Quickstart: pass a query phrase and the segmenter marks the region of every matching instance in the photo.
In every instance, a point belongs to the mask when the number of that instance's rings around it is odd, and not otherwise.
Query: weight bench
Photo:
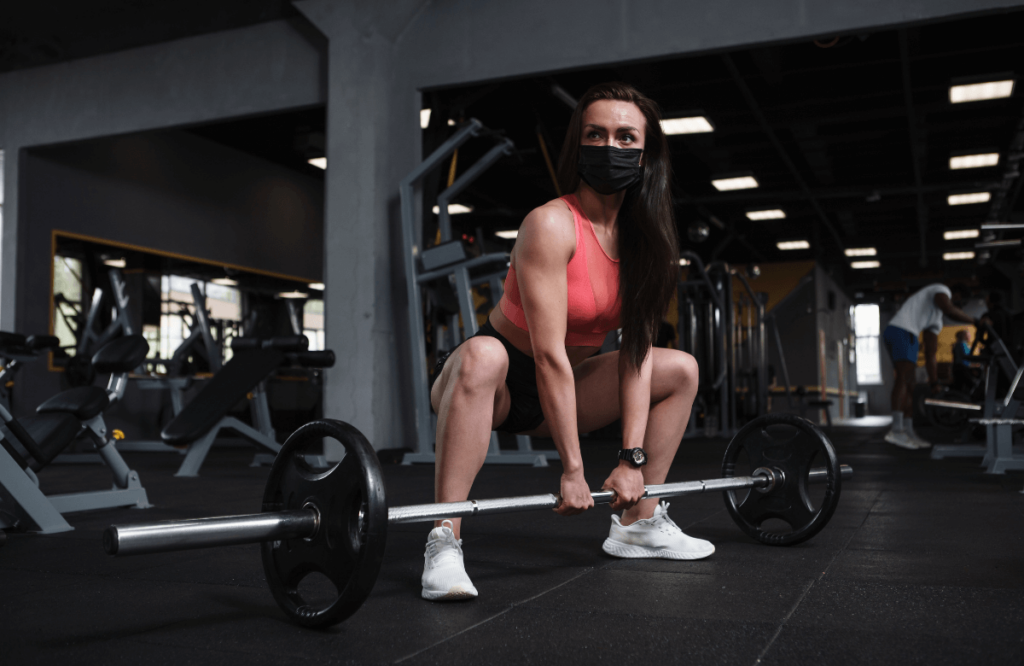
[[[986,426],[986,443],[984,447],[974,447],[983,458],[982,464],[990,474],[1002,474],[1009,470],[1024,470],[1024,454],[1014,450],[1013,441],[1013,427],[1024,425],[1024,419],[1018,418],[1018,414],[1021,404],[1015,394],[1024,374],[1024,364],[1017,368],[1006,394],[1001,400],[996,397],[996,384],[998,376],[990,363],[986,369],[986,399],[984,405],[974,403],[953,401],[934,398],[925,398],[926,405],[944,408],[981,412],[980,418],[970,418],[970,422]],[[945,449],[960,449],[965,447],[935,446],[931,457],[940,459],[948,455],[964,455],[960,450],[949,451]]]
[[[148,345],[141,335],[121,337],[104,345],[92,359],[92,365],[99,372],[111,374],[107,387],[85,386],[63,391],[41,404],[33,415],[16,420],[4,406],[0,405],[4,429],[0,434],[0,528],[50,533],[73,530],[61,514],[95,509],[119,507],[147,508],[151,506],[137,473],[129,468],[114,445],[114,438],[109,436],[103,417],[103,412],[123,397],[128,373],[140,364],[148,352]],[[84,434],[92,441],[102,461],[110,468],[114,483],[113,489],[46,496],[40,489],[37,473],[50,463],[79,436]]]
[[[0,401],[7,409],[11,409],[10,393],[15,375],[22,364],[36,360],[45,352],[59,347],[59,339],[54,336],[46,335],[32,335],[26,336],[16,333],[0,331],[0,377]]]
[[[271,455],[257,453],[252,465],[270,464],[281,448],[272,425],[264,382],[281,365],[292,364],[308,368],[326,368],[334,366],[335,358],[333,351],[307,352],[308,340],[305,336],[266,339],[236,338],[232,340],[233,357],[160,433],[165,444],[178,447],[188,446],[185,458],[175,476],[196,477],[217,436],[224,430],[234,431],[258,447],[268,450]],[[252,426],[227,413],[239,403],[247,399],[253,413]]]

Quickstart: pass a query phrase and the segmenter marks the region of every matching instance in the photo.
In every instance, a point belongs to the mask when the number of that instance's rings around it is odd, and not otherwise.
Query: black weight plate
[[[767,545],[792,545],[808,540],[819,532],[829,521],[837,505],[841,488],[840,468],[834,449],[825,434],[811,422],[794,415],[780,414],[760,417],[744,426],[727,447],[723,463],[723,477],[736,476],[736,467],[742,452],[749,458],[751,472],[758,467],[767,467],[783,471],[785,481],[766,493],[751,489],[743,500],[739,501],[737,491],[725,491],[725,500],[728,511],[739,527],[747,534]],[[824,463],[827,473],[823,499],[816,509],[808,497],[808,473],[816,457]],[[787,534],[761,529],[766,520],[780,519],[789,525],[792,531]]]
[[[325,628],[345,620],[361,606],[374,586],[385,551],[388,513],[381,470],[375,451],[363,435],[351,425],[335,420],[320,420],[303,425],[289,437],[276,458],[267,483],[262,510],[266,512],[301,509],[312,503],[320,513],[320,525],[314,537],[265,542],[261,546],[267,582],[279,607],[295,622],[308,627]],[[321,574],[333,583],[335,595],[326,603],[316,603],[304,598],[298,586],[306,576],[315,572]],[[319,454],[324,438],[335,439],[344,445],[346,454],[342,462],[324,469],[311,467],[304,453]]]

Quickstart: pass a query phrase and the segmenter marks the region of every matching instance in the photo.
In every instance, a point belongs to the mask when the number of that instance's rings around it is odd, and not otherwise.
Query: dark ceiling
[[[840,280],[855,289],[896,282],[967,276],[986,270],[971,261],[942,261],[943,252],[974,249],[975,240],[944,241],[943,230],[975,228],[989,216],[993,203],[949,207],[946,195],[963,190],[995,191],[1004,178],[1008,179],[1007,199],[996,217],[1001,221],[1020,218],[1024,203],[1019,195],[1021,178],[1007,165],[1013,139],[1024,140],[1024,107],[1019,82],[1012,98],[952,105],[947,99],[951,79],[1012,72],[1024,63],[1024,12],[1017,11],[894,30],[652,62],[591,69],[536,78],[426,93],[425,102],[453,118],[474,117],[512,137],[520,153],[491,169],[461,198],[477,212],[454,218],[467,228],[515,228],[526,212],[555,195],[539,146],[538,130],[557,155],[572,109],[550,92],[554,83],[576,98],[594,83],[615,79],[632,83],[659,102],[667,118],[699,110],[714,123],[715,132],[670,137],[675,180],[676,213],[684,245],[705,257],[740,262],[816,258],[833,267]],[[951,153],[1000,151],[999,166],[953,171],[948,168]],[[761,185],[756,189],[718,193],[709,182],[714,175],[752,171]],[[880,269],[852,270],[842,248],[877,247]],[[756,222],[746,219],[747,209],[784,208],[787,219]],[[710,221],[711,237],[697,246],[685,239],[690,223]],[[810,251],[779,251],[777,240],[808,239]],[[1018,250],[1003,250],[999,260],[1021,261]],[[438,144],[436,137],[426,136],[427,149]],[[468,169],[472,153],[459,157]]]
[[[92,56],[202,34],[247,26],[263,22],[297,16],[298,12],[288,0],[34,0],[30,2],[12,1],[0,2],[0,72]]]

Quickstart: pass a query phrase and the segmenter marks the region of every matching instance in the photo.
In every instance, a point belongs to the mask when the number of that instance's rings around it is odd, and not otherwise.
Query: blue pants
[[[919,347],[919,341],[918,336],[901,328],[889,325],[884,331],[882,337],[894,363],[898,361],[909,361],[916,364],[918,359]]]

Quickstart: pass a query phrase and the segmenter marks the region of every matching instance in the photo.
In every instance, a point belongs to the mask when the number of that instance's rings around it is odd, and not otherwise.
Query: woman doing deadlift
[[[491,430],[553,438],[562,460],[561,504],[555,511],[565,517],[581,513],[594,505],[581,461],[579,435],[622,419],[623,440],[618,462],[601,487],[617,494],[611,530],[602,550],[616,557],[698,559],[714,553],[711,543],[686,536],[666,514],[667,504],[640,499],[645,484],[663,484],[686,428],[698,383],[698,367],[692,355],[651,345],[677,281],[678,246],[670,199],[671,163],[657,104],[629,85],[613,83],[594,86],[580,100],[571,118],[559,166],[559,185],[569,194],[530,211],[520,227],[502,299],[480,331],[439,361],[430,401],[437,414],[435,497],[437,502],[465,501],[486,457]],[[478,595],[464,568],[460,535],[461,519],[439,521],[427,539],[421,596],[433,600],[466,599]],[[596,355],[608,331],[622,327],[621,351]]]

